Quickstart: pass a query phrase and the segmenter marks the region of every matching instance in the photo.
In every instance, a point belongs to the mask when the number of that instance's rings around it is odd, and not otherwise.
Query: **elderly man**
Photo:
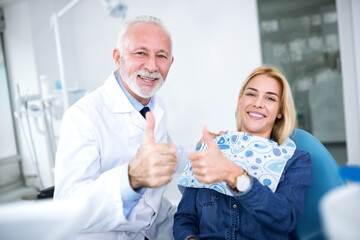
[[[101,87],[84,97],[67,110],[63,118],[56,160],[55,175],[55,199],[85,198],[89,200],[92,211],[89,220],[85,225],[82,233],[77,238],[86,239],[172,239],[173,215],[176,209],[163,195],[167,183],[171,181],[177,165],[178,156],[182,166],[186,164],[187,153],[196,146],[180,149],[171,143],[167,131],[166,113],[163,102],[154,94],[163,84],[174,59],[172,55],[172,42],[169,34],[159,19],[149,16],[140,16],[126,23],[119,35],[117,47],[113,52],[113,58],[117,67]]]

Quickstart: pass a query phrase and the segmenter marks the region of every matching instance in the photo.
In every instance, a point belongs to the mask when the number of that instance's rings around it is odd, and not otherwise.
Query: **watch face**
[[[236,187],[237,187],[238,191],[243,192],[247,190],[250,186],[250,177],[248,175],[244,175],[239,178],[238,179]]]

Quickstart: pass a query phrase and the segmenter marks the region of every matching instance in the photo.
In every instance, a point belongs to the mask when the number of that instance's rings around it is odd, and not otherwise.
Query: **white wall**
[[[159,93],[166,101],[169,113],[169,131],[175,143],[184,144],[197,141],[200,137],[202,125],[206,125],[213,131],[235,128],[234,114],[238,91],[243,80],[250,71],[261,63],[256,1],[238,1],[234,0],[225,2],[217,0],[166,0],[146,0],[134,0],[129,2],[127,19],[140,14],[148,14],[157,16],[164,20],[172,35],[174,43],[174,63],[171,69],[166,83]],[[122,21],[105,16],[100,0],[82,1],[72,13],[75,38],[74,50],[78,59],[77,63],[81,84],[91,88],[99,86],[115,66],[112,60],[112,52]]]
[[[34,60],[34,53],[32,35],[32,29],[30,23],[30,18],[28,8],[28,4],[25,2],[20,2],[17,4],[8,6],[4,8],[5,22],[6,26],[5,31],[5,45],[6,49],[8,66],[10,69],[9,76],[13,83],[13,86],[19,84],[22,94],[27,94],[29,95],[38,93],[39,89],[37,81],[37,67]]]
[[[204,124],[212,131],[235,129],[235,110],[238,92],[243,80],[250,71],[261,63],[256,1],[250,0],[245,1],[229,0],[225,2],[218,0],[131,0],[129,4],[126,19],[142,14],[149,14],[162,18],[172,34],[174,45],[174,54],[175,60],[164,86],[158,93],[167,101],[169,120],[168,118],[170,134],[176,144],[196,143],[201,136],[201,129]],[[112,58],[112,52],[117,38],[117,34],[122,24],[123,20],[106,16],[104,8],[99,0],[82,1],[60,20],[60,27],[68,88],[80,86],[86,89],[93,89],[101,85],[115,67]],[[22,88],[29,88],[31,93],[40,93],[38,75],[43,74],[48,76],[53,86],[55,81],[59,80],[59,76],[53,32],[49,22],[51,14],[58,11],[70,1],[66,0],[25,0],[19,3],[4,7],[7,25],[6,31],[8,46],[11,80],[15,83],[19,83]],[[47,140],[41,134],[37,134],[37,148],[45,149]],[[48,162],[48,155],[39,153],[40,162]],[[35,170],[25,163],[25,171],[29,174]],[[29,151],[22,145],[23,154]],[[45,186],[51,185],[52,181],[47,180]],[[29,156],[23,159],[30,162]]]

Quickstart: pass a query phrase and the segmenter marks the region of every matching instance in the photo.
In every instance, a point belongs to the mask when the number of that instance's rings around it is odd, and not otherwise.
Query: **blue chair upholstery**
[[[313,240],[324,239],[321,227],[320,218],[318,207],[319,201],[325,193],[332,189],[341,185],[345,184],[345,181],[340,174],[338,165],[333,157],[320,141],[306,131],[296,128],[290,138],[294,141],[298,149],[306,151],[310,154],[312,161],[312,182],[307,191],[305,198],[305,203],[303,215],[301,216],[297,225],[297,230],[299,239],[304,240]]]

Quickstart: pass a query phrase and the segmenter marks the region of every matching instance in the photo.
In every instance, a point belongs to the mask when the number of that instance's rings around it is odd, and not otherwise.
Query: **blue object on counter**
[[[345,166],[340,168],[340,174],[347,180],[356,182],[360,182],[360,167],[352,165],[354,166],[348,165],[350,166]]]
[[[55,82],[55,86],[57,90],[61,90],[62,89],[62,85],[60,80],[59,80]]]

